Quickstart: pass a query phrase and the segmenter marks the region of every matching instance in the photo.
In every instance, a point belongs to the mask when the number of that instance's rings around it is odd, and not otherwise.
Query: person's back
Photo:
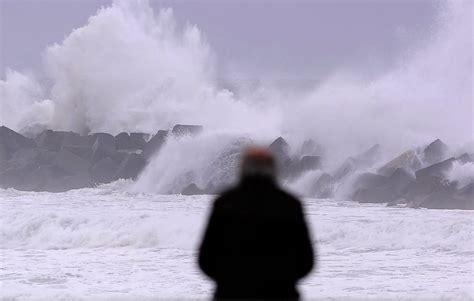
[[[299,298],[296,288],[297,281],[309,273],[313,266],[313,250],[300,202],[294,197],[280,189],[272,177],[262,174],[253,173],[243,176],[239,186],[224,193],[215,201],[200,250],[199,259],[199,264],[202,270],[216,282],[217,286],[215,297],[225,299],[229,298],[250,299],[266,298],[291,299]]]

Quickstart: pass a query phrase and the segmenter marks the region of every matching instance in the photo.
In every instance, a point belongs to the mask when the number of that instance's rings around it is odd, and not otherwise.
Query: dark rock
[[[386,184],[386,185],[390,186],[392,190],[396,195],[401,197],[402,196],[406,193],[410,185],[414,184],[415,183],[415,179],[412,175],[407,172],[402,168],[399,168],[395,170],[395,171],[389,178]]]
[[[434,188],[429,195],[421,199],[419,203],[417,203],[418,207],[426,208],[431,209],[465,209],[466,205],[464,200],[456,196],[457,188],[455,184],[446,183],[443,185],[439,185]]]
[[[101,159],[108,156],[114,156],[116,153],[116,146],[115,139],[112,135],[103,133],[98,133],[93,135],[95,135],[95,141],[92,147],[92,162],[96,162]]]
[[[403,168],[409,170],[416,170],[421,167],[421,163],[418,158],[415,151],[410,150],[403,153],[394,159],[387,163],[377,171],[379,173],[386,176],[390,176],[395,170],[399,168]]]
[[[464,153],[462,154],[456,158],[456,161],[458,161],[462,163],[463,164],[470,163],[474,163],[474,157],[467,153]]]
[[[290,155],[289,154],[290,150],[290,146],[289,145],[284,138],[280,137],[278,138],[272,142],[268,148],[268,149],[273,155],[276,159],[282,175],[286,176],[289,166],[291,163]]]
[[[66,146],[67,147],[88,147],[89,145],[89,137],[87,136],[82,136],[76,133],[71,132],[67,132],[63,137],[61,144],[62,147]]]
[[[321,146],[317,144],[314,140],[310,139],[304,141],[300,152],[301,156],[311,156],[322,155],[322,151],[323,153]]]
[[[186,136],[188,135],[193,136],[198,134],[202,132],[203,127],[199,125],[184,125],[178,124],[173,127],[173,128],[171,132],[172,135],[177,137]]]
[[[76,174],[67,176],[64,178],[64,182],[63,191],[67,191],[67,190],[84,188],[88,187],[92,187],[94,186],[94,182],[91,178],[89,174],[85,173],[80,173],[82,174]]]
[[[187,187],[183,189],[182,194],[185,195],[200,195],[205,194],[205,190],[199,188],[195,183],[191,183],[191,184],[187,186]]]
[[[135,180],[146,165],[146,161],[141,154],[130,153],[123,161],[119,167],[115,175],[114,174],[114,179],[131,179]]]
[[[392,196],[389,188],[385,186],[380,187],[375,187],[359,189],[356,191],[353,197],[353,200],[360,203],[384,203],[389,202],[394,200],[393,196]]]
[[[48,150],[37,148],[23,148],[14,153],[13,157],[9,161],[9,166],[16,168],[22,168],[28,166],[38,167],[39,165],[43,165],[50,164],[54,158],[56,153]]]
[[[115,136],[116,144],[116,149],[119,150],[126,150],[131,151],[144,149],[142,148],[146,145],[145,139],[145,135],[147,134],[139,133],[133,133],[130,135],[124,132],[123,132]]]
[[[334,178],[332,176],[327,173],[323,173],[318,179],[315,184],[311,191],[311,195],[315,196],[317,198],[329,198],[333,196],[334,191],[336,182]]]
[[[304,171],[311,170],[315,170],[320,168],[321,166],[321,157],[317,156],[305,156],[300,159],[299,164],[302,170],[306,170]]]
[[[423,160],[425,163],[432,164],[440,161],[445,159],[448,151],[448,146],[441,141],[440,139],[437,139],[431,143],[426,147],[424,148],[423,153]]]
[[[88,146],[88,137],[84,136],[80,136],[79,134],[73,132],[59,131],[45,130],[36,137],[35,140],[38,146],[38,147],[49,150],[54,151],[58,151],[63,146]]]
[[[168,135],[168,131],[160,130],[159,130],[156,135],[154,135],[151,139],[144,147],[142,153],[143,157],[147,160],[149,160],[153,155],[159,151],[166,141]]]
[[[75,154],[64,148],[61,149],[56,155],[53,161],[53,165],[60,168],[66,172],[70,174],[74,174],[87,173],[87,172],[91,165],[89,161]]]
[[[47,165],[42,165],[32,171],[31,175],[28,179],[27,183],[22,186],[18,187],[19,190],[34,191],[42,191],[57,192],[66,191],[67,188],[63,182],[64,178],[69,175],[61,169],[51,164]]]
[[[349,157],[349,158],[345,160],[339,168],[338,167],[334,173],[334,178],[339,181],[340,180],[346,176],[352,173],[357,170],[357,164],[355,160],[351,157]]]
[[[109,157],[105,157],[107,158],[103,158],[90,167],[89,172],[93,181],[97,183],[107,183],[112,182],[117,171],[119,167],[115,161]]]
[[[92,161],[92,156],[93,152],[91,147],[89,146],[64,146],[61,148],[63,148],[86,160],[88,161]]]
[[[441,178],[445,178],[445,174],[451,169],[453,164],[455,160],[455,158],[450,158],[419,170],[415,172],[415,174],[417,179],[422,177],[429,176],[433,176]]]
[[[130,138],[131,142],[135,144],[138,149],[144,149],[142,148],[146,145],[148,138],[149,140],[149,134],[142,133],[138,133],[134,132],[135,133],[130,133]]]
[[[357,178],[354,183],[353,188],[354,186],[354,190],[382,186],[382,185],[386,185],[388,181],[388,177],[381,175],[370,173],[361,173]]]
[[[427,176],[421,179],[421,180],[425,182],[423,186],[417,183],[418,192],[414,198],[412,193],[411,198],[407,206],[414,208],[419,208],[419,207],[431,209],[453,209],[474,210],[474,183],[469,184],[459,190],[457,188],[457,182],[452,182],[450,183],[437,177],[431,176]]]
[[[17,189],[22,186],[26,184],[28,179],[30,175],[35,169],[35,167],[31,165],[21,167],[17,168],[10,168],[0,173],[0,188],[13,188]]]
[[[474,182],[470,182],[472,183],[468,184],[459,190],[459,194],[460,196],[469,198],[473,200],[474,200]]]
[[[88,136],[87,135],[88,140],[88,144],[91,146],[93,146],[99,137],[103,137],[101,139],[111,142],[112,139],[115,140],[115,137],[108,133],[98,132],[100,133],[94,133]]]
[[[20,149],[25,148],[32,148],[36,147],[35,142],[31,139],[27,138],[16,132],[4,126],[0,126],[0,159],[6,160],[10,158],[14,153]]]
[[[7,146],[4,146],[1,142],[0,145],[0,162],[5,161],[7,161],[8,160],[10,156],[8,151],[6,147]]]
[[[417,177],[415,181],[409,185],[408,184],[407,191],[405,197],[408,203],[408,207],[417,208],[429,194],[431,194],[436,188],[440,186],[447,185],[447,181],[439,177],[427,175],[423,177]]]
[[[290,166],[290,177],[291,177],[295,178],[300,176],[304,173],[308,171],[315,170],[319,169],[321,166],[321,158],[318,156],[304,156],[299,160],[294,163]]]
[[[461,209],[474,210],[474,182],[471,182],[471,183],[467,185],[460,189],[458,193],[458,197],[464,200],[464,208],[458,208]]]
[[[118,151],[110,155],[110,158],[118,165],[120,165],[128,156],[128,155],[132,153],[139,154],[139,152],[129,151]]]
[[[361,203],[378,203],[393,202],[402,199],[407,191],[410,184],[414,183],[414,178],[401,168],[398,168],[389,178],[368,173],[364,174],[357,180],[355,185],[356,191],[353,197],[353,200]]]
[[[406,199],[402,198],[398,199],[392,201],[389,201],[386,206],[389,207],[394,207],[400,205],[406,204],[407,203]]]

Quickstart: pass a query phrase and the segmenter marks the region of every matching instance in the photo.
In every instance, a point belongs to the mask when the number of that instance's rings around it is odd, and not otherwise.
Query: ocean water
[[[128,182],[117,182],[99,188],[75,190],[63,193],[21,192],[9,189],[0,191],[0,222],[1,244],[0,280],[2,300],[88,300],[196,298],[206,300],[212,293],[213,285],[198,269],[196,263],[196,251],[213,196],[190,196],[149,194],[130,192]],[[302,295],[307,299],[319,298],[344,299],[348,297],[364,299],[441,299],[470,300],[474,298],[474,212],[455,210],[435,210],[400,208],[390,208],[377,204],[361,204],[331,199],[304,199],[304,203],[314,242],[318,252],[318,267],[299,284]]]

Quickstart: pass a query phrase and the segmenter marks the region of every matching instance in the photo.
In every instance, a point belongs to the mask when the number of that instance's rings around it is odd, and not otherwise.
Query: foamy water
[[[104,298],[108,299],[123,298],[208,298],[212,291],[212,285],[196,267],[196,250],[205,221],[212,196],[188,196],[130,193],[126,187],[129,183],[122,182],[98,188],[77,190],[64,193],[33,193],[10,190],[0,190],[1,217],[1,296],[5,299],[58,299],[75,300]],[[318,297],[392,299],[425,298],[474,299],[473,266],[474,250],[473,213],[468,211],[450,210],[420,210],[328,200],[306,199],[304,203],[319,257],[318,268],[300,284],[302,292],[307,299]]]

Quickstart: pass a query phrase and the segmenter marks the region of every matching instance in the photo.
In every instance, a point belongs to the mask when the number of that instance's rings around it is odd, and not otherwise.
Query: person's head
[[[266,148],[256,147],[251,147],[246,150],[243,154],[241,166],[241,178],[249,177],[253,176],[266,177],[275,180],[277,175],[276,164],[275,160],[273,156]]]

